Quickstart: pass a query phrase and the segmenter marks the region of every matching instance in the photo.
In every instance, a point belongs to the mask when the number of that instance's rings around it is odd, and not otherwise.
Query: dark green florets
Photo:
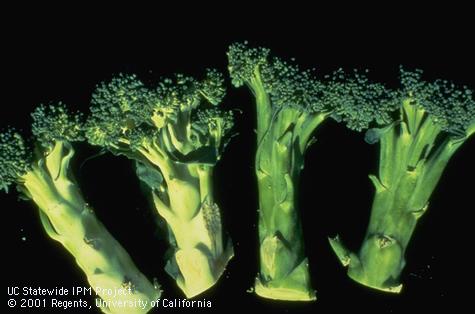
[[[272,109],[276,111],[285,108],[293,108],[306,113],[332,113],[332,117],[346,123],[349,128],[356,130],[368,128],[371,122],[375,121],[379,124],[385,124],[391,120],[390,113],[396,106],[390,91],[380,84],[370,83],[366,76],[356,72],[352,75],[345,74],[341,69],[320,79],[316,77],[313,70],[302,70],[297,66],[274,57],[269,57],[269,49],[259,48],[250,48],[245,44],[232,44],[228,52],[229,62],[229,70],[235,86],[240,86],[246,83],[253,89],[255,81],[259,79],[272,102]],[[260,77],[256,77],[256,68]]]
[[[72,142],[84,140],[83,129],[83,116],[79,113],[73,113],[68,110],[64,104],[58,103],[59,104],[45,106],[43,105],[38,106],[31,114],[33,120],[32,125],[32,132],[37,141],[45,148],[51,148],[55,141],[67,141]]]
[[[180,140],[184,140],[183,135],[189,127],[198,122],[193,119],[193,112],[203,105],[216,106],[221,102],[225,94],[224,81],[222,74],[214,70],[208,70],[203,80],[199,80],[180,74],[176,74],[173,79],[167,78],[161,80],[154,89],[148,88],[133,75],[121,75],[110,82],[99,85],[93,96],[90,117],[86,125],[86,136],[92,144],[102,146],[114,151],[120,152],[126,150],[136,150],[153,142],[159,142],[160,132],[168,132],[167,127],[171,126],[180,137]],[[188,139],[194,141],[199,139]]]
[[[464,86],[463,88],[459,88],[452,83],[444,80],[438,80],[434,82],[426,82],[421,79],[422,75],[422,70],[410,71],[406,71],[401,68],[401,80],[402,88],[400,92],[401,101],[410,98],[414,104],[420,106],[430,114],[433,121],[439,125],[443,130],[454,134],[465,135],[466,130],[475,119],[475,102],[473,96],[473,91]]]
[[[88,120],[86,124],[86,136],[91,144],[110,148],[114,148],[120,144],[121,139],[126,138],[128,132],[143,123],[152,113],[149,102],[152,97],[150,92],[144,87],[143,83],[138,80],[135,75],[125,75],[121,74],[107,83],[100,83],[93,94],[90,108],[91,112]]]
[[[208,69],[206,73],[205,79],[201,81],[199,87],[200,91],[203,96],[209,103],[213,105],[217,105],[221,103],[225,95],[226,91],[224,84],[224,77],[221,73],[214,69]]]
[[[400,106],[394,96],[394,92],[386,88],[383,84],[371,82],[366,75],[355,71],[351,74],[345,74],[340,68],[331,77],[324,91],[326,106],[333,108],[333,116],[337,121],[341,121],[345,123],[347,127],[353,130],[360,131],[367,129],[374,122],[379,125],[387,125],[393,121],[392,113]]]
[[[226,136],[232,128],[234,124],[234,119],[232,111],[223,111],[212,108],[212,109],[201,110],[197,112],[196,128],[200,130],[204,134],[214,134],[219,131],[220,138]]]
[[[239,87],[249,82],[255,76],[255,69],[267,65],[270,52],[270,50],[265,48],[250,48],[247,42],[242,43],[236,43],[231,45],[227,54],[229,62],[228,65],[228,69],[232,80],[232,84],[236,87]]]
[[[7,192],[10,185],[19,181],[20,177],[24,175],[29,170],[31,158],[32,158],[31,149],[26,144],[21,135],[13,129],[8,129],[0,133],[0,188]]]
[[[199,82],[194,79],[194,78],[186,76],[182,74],[176,74],[174,79],[165,79],[157,91],[158,104],[162,105],[162,103],[167,106],[171,106],[175,107],[180,111],[190,111],[196,108],[199,104],[200,97]]]
[[[130,143],[129,147],[131,151],[136,151],[145,146],[149,146],[154,139],[158,137],[158,131],[152,127],[146,126],[142,126],[131,129],[127,132],[127,139]]]
[[[292,107],[302,111],[315,112],[323,110],[320,100],[323,84],[313,77],[313,72],[309,70],[303,71],[296,65],[284,61],[278,58],[270,56],[270,50],[265,48],[252,48],[248,47],[247,43],[237,43],[230,46],[228,53],[229,65],[228,67],[233,84],[237,87],[247,84],[254,88],[253,84],[258,80],[262,83],[266,93],[271,97],[274,111],[287,107]]]
[[[220,155],[221,153],[227,145],[231,137],[229,135],[234,123],[233,112],[231,111],[224,111],[213,108],[197,111],[192,123],[193,131],[191,137],[191,141],[196,150],[203,148],[213,148],[213,154],[207,156],[210,157],[206,162],[213,163],[220,159]]]
[[[92,96],[92,104],[97,108],[101,108],[105,110],[110,110],[112,114],[116,113],[115,111],[122,113],[131,113],[136,111],[136,107],[140,107],[144,99],[144,95],[146,90],[143,83],[137,79],[136,75],[128,75],[120,74],[107,83],[104,82],[98,85]]]
[[[324,84],[315,78],[313,72],[309,70],[305,71],[300,70],[298,66],[288,63],[276,58],[275,57],[270,67],[263,69],[262,74],[264,84],[270,95],[273,103],[276,109],[290,107],[297,109],[304,112],[320,112],[328,110],[324,106],[322,99],[324,91]]]
[[[197,80],[191,77],[180,74],[176,74],[172,80],[168,78],[161,81],[156,89],[154,94],[149,102],[152,106],[152,110],[160,110],[163,108],[173,108],[178,111],[190,111],[197,108],[204,100],[213,105],[218,105],[223,99],[225,94],[224,79],[222,74],[213,69],[208,69],[203,80]]]

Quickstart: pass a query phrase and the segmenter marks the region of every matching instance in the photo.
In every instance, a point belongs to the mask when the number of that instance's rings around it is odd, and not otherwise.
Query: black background
[[[11,125],[29,131],[29,113],[37,104],[60,100],[77,109],[86,111],[91,93],[96,84],[120,72],[135,73],[148,83],[176,72],[200,76],[208,66],[226,71],[226,49],[234,41],[249,40],[251,44],[269,47],[275,54],[287,59],[294,56],[302,67],[314,67],[325,73],[340,67],[369,69],[373,79],[397,86],[398,65],[424,69],[427,79],[444,78],[475,89],[473,36],[470,21],[458,11],[422,12],[406,7],[393,17],[394,8],[383,9],[377,14],[358,15],[346,6],[329,17],[326,11],[304,8],[273,14],[251,10],[233,15],[234,7],[228,7],[221,12],[203,16],[189,8],[191,18],[182,12],[156,8],[146,16],[125,10],[121,13],[90,14],[95,10],[82,12],[73,18],[74,8],[67,14],[20,14],[3,25],[3,76],[0,126]],[[201,296],[212,301],[213,309],[189,309],[181,310],[219,313],[227,310],[270,312],[306,313],[317,311],[324,313],[351,310],[382,313],[396,313],[415,308],[426,310],[454,309],[471,304],[473,229],[473,183],[475,152],[473,138],[464,145],[452,159],[432,197],[429,212],[421,219],[407,254],[407,265],[402,280],[405,285],[401,295],[389,295],[364,288],[349,280],[328,246],[327,237],[339,233],[352,249],[357,249],[365,232],[373,191],[367,175],[376,171],[377,146],[367,145],[360,134],[328,121],[317,131],[318,142],[308,151],[299,194],[304,226],[306,246],[318,299],[316,303],[296,303],[265,300],[245,291],[252,286],[257,269],[257,199],[253,165],[255,116],[253,100],[247,89],[233,89],[228,82],[229,90],[224,107],[242,110],[236,117],[235,137],[215,170],[215,194],[222,211],[225,226],[234,241],[235,256],[218,284]],[[105,155],[88,162],[78,171],[80,162],[98,151],[81,144],[77,149],[77,176],[86,197],[104,223],[129,252],[138,266],[149,278],[157,277],[167,298],[184,298],[175,284],[164,272],[163,254],[167,247],[164,235],[156,230],[155,215],[142,194],[130,164],[126,159]],[[59,244],[49,239],[41,227],[36,209],[31,203],[17,201],[17,194],[1,195],[4,240],[3,255],[5,283],[9,286],[69,287],[86,284],[85,277]],[[178,310],[160,309],[155,312],[172,312]]]

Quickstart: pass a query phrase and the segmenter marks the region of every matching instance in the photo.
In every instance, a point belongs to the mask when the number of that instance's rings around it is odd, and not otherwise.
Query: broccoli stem
[[[350,278],[362,284],[379,290],[396,293],[401,291],[400,277],[405,265],[405,253],[420,217],[426,212],[430,198],[450,158],[462,144],[465,139],[453,139],[448,135],[444,141],[437,141],[442,132],[423,109],[404,101],[401,111],[402,121],[385,129],[380,139],[380,155],[379,178],[375,176],[369,176],[375,186],[376,190],[366,235],[358,255],[352,253],[342,245],[338,237],[329,241],[344,266],[348,266],[348,274]]]
[[[311,286],[307,259],[305,255],[301,223],[295,201],[296,187],[298,180],[298,175],[290,176],[286,169],[276,166],[272,175],[263,175],[259,177],[258,182],[260,208],[259,213],[260,264],[260,273],[256,279],[255,290],[258,295],[273,299],[306,301],[315,299],[315,293]]]
[[[257,134],[258,142],[262,140],[264,136],[264,132],[267,130],[272,118],[272,106],[271,101],[267,92],[263,84],[260,72],[259,67],[254,68],[254,78],[252,78],[250,83],[248,83],[248,86],[253,93],[256,99],[257,123]]]
[[[224,271],[228,261],[233,257],[233,251],[231,243],[225,243],[224,237],[221,226],[221,219],[219,209],[213,198],[212,175],[213,167],[208,165],[192,164],[175,164],[173,173],[165,177],[168,193],[168,202],[160,197],[157,193],[153,194],[157,211],[167,222],[172,234],[171,244],[174,250],[173,257],[168,261],[166,270],[176,281],[187,297],[192,297],[203,292],[215,284]]]
[[[130,313],[146,313],[151,309],[150,302],[160,297],[160,291],[139,271],[126,251],[113,237],[95,215],[94,212],[84,200],[79,189],[69,176],[68,169],[69,163],[75,152],[68,142],[57,142],[51,151],[23,176],[23,186],[32,199],[39,207],[41,221],[45,230],[50,237],[59,242],[73,255],[78,265],[85,274],[90,285],[106,304],[115,304],[119,301],[124,303],[127,307],[118,307],[100,308],[107,313],[124,313],[125,308]],[[125,294],[115,296],[101,293],[105,289],[126,291]],[[139,306],[139,301],[144,303]]]
[[[262,120],[257,127],[268,127],[265,131],[258,131],[258,139],[259,143],[256,155],[256,171],[259,195],[259,229],[260,251],[260,273],[256,279],[255,290],[258,295],[268,298],[284,300],[305,301],[316,299],[315,292],[312,288],[307,259],[305,253],[302,227],[296,198],[301,171],[304,163],[303,152],[300,147],[302,134],[307,132],[300,133],[303,129],[295,129],[301,119],[307,119],[313,130],[323,121],[324,115],[315,115],[315,117],[302,117],[306,115],[288,107],[277,114],[273,121],[266,123]],[[256,98],[258,108],[266,105],[267,98],[261,96]],[[257,118],[261,120],[260,110]],[[307,142],[302,146],[306,147]]]
[[[405,265],[405,253],[419,219],[426,211],[428,207],[428,200],[434,189],[448,161],[448,157],[437,161],[429,172],[421,171],[418,175],[412,171],[408,171],[400,178],[399,183],[393,185],[389,188],[377,189],[373,203],[368,229],[360,251],[358,261],[351,261],[348,271],[349,277],[362,284],[380,290],[398,293],[401,289],[400,277]]]
[[[409,206],[410,196],[409,189],[415,188],[412,180],[403,179],[399,185],[393,188],[376,192],[375,198],[373,204],[371,217],[366,235],[359,253],[358,261],[352,259],[348,270],[348,275],[356,281],[373,288],[391,292],[399,292],[402,286],[399,281],[400,275],[404,267],[405,263],[404,257],[407,246],[414,231],[418,219],[427,208],[426,206],[418,211],[412,211]]]

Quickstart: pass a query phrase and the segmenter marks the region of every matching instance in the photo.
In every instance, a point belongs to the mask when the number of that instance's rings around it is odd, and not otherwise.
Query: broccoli
[[[401,69],[401,89],[394,91],[386,90],[370,104],[382,114],[392,116],[391,120],[384,123],[375,120],[376,127],[366,130],[365,140],[370,144],[379,143],[379,174],[369,176],[375,187],[375,192],[369,224],[365,238],[358,254],[350,252],[342,243],[338,236],[330,241],[332,247],[344,266],[348,266],[348,275],[354,280],[364,285],[380,290],[397,293],[401,290],[400,276],[405,265],[405,253],[419,218],[427,211],[430,198],[449,160],[458,149],[475,131],[475,104],[472,91],[467,88],[458,88],[452,83],[441,80],[427,82],[421,79],[423,71],[417,70],[412,72]],[[367,114],[362,112],[355,108],[355,114]]]
[[[305,256],[301,222],[297,208],[297,190],[301,171],[304,165],[304,156],[307,149],[314,141],[312,137],[315,130],[329,117],[340,120],[357,129],[365,127],[369,121],[371,107],[367,105],[368,94],[364,92],[365,81],[363,76],[356,74],[349,78],[340,70],[317,80],[312,70],[301,70],[295,65],[271,56],[269,49],[263,48],[250,48],[246,42],[231,45],[228,52],[229,63],[228,67],[233,85],[237,87],[247,85],[255,97],[257,113],[257,149],[255,159],[255,170],[258,183],[259,201],[260,273],[256,279],[255,290],[258,295],[272,299],[295,300],[314,300],[316,297],[311,285],[308,267],[308,260]],[[362,114],[353,114],[354,106],[361,107]],[[377,119],[387,119],[384,115]],[[380,91],[377,87],[374,94]]]
[[[131,288],[132,294],[117,298],[97,291],[104,302],[121,301],[128,305],[128,313],[146,313],[150,308],[150,302],[160,297],[160,290],[156,287],[139,271],[126,251],[113,237],[95,215],[93,209],[87,204],[72,174],[70,165],[75,153],[71,143],[83,140],[82,120],[81,115],[69,112],[63,104],[40,106],[32,113],[32,130],[36,147],[32,150],[19,132],[10,128],[0,134],[0,185],[7,193],[10,186],[16,185],[22,196],[32,200],[39,208],[40,220],[48,236],[62,244],[74,257],[79,266],[85,274],[89,283],[92,288],[111,289]],[[103,308],[108,313],[123,313],[123,308]],[[147,307],[143,308],[133,305],[138,299],[147,303]]]
[[[188,297],[194,296],[213,286],[221,275],[233,253],[232,243],[227,238],[222,229],[220,211],[213,197],[213,169],[228,142],[233,120],[232,112],[217,109],[225,94],[222,75],[214,70],[208,70],[204,79],[198,80],[178,73],[173,79],[167,78],[162,80],[153,88],[147,87],[134,75],[120,75],[107,82],[98,85],[92,97],[91,106],[91,113],[86,124],[86,137],[91,144],[102,147],[114,154],[124,156],[136,162],[138,177],[149,186],[157,212],[166,221],[170,234],[169,241],[173,252],[167,262],[166,269]]]

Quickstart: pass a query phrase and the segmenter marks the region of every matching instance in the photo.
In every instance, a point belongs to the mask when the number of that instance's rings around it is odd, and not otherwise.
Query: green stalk
[[[93,210],[84,200],[79,189],[69,176],[68,170],[69,162],[75,153],[68,142],[57,142],[52,150],[22,177],[24,187],[31,198],[39,207],[41,221],[45,230],[50,237],[59,242],[71,253],[86,276],[89,283],[96,293],[109,307],[100,309],[107,313],[147,313],[151,308],[150,302],[160,298],[160,290],[156,287],[139,271],[126,251],[113,237],[95,215]],[[122,291],[126,293],[114,296],[103,292],[112,289],[112,291]]]
[[[256,155],[256,172],[259,196],[259,230],[260,252],[260,272],[256,279],[255,290],[258,295],[272,299],[303,301],[316,300],[315,291],[312,289],[307,258],[305,253],[302,226],[298,210],[297,197],[300,174],[304,164],[303,155],[312,131],[323,121],[325,115],[308,116],[294,109],[288,108],[275,113],[272,121],[267,122],[269,100],[264,91],[259,89],[259,85],[254,84],[257,108],[264,109],[257,112],[258,120],[258,147]]]
[[[167,197],[161,196],[157,192],[153,193],[155,205],[159,214],[166,220],[171,232],[170,243],[174,251],[166,266],[166,270],[176,281],[178,285],[188,297],[196,296],[214,285],[223,273],[228,262],[233,257],[233,249],[230,242],[226,243],[221,224],[221,219],[218,205],[214,202],[213,197],[212,175],[213,167],[209,165],[189,164],[174,164],[174,173],[164,177],[167,187]]]
[[[259,209],[260,270],[255,285],[255,290],[258,295],[273,299],[306,301],[315,299],[315,293],[311,286],[308,264],[308,260],[305,255],[301,222],[296,203],[297,183],[299,179],[300,166],[297,162],[290,170],[280,163],[282,159],[287,160],[292,158],[292,153],[280,150],[283,147],[276,143],[275,147],[279,152],[270,159],[270,163],[274,165],[271,174],[258,173]]]
[[[338,237],[330,240],[332,247],[344,266],[348,266],[348,274],[350,278],[366,286],[380,290],[390,292],[399,293],[402,288],[400,277],[405,265],[405,253],[415,230],[418,220],[427,210],[430,198],[448,162],[457,149],[463,143],[464,139],[457,140],[449,139],[434,145],[441,134],[441,130],[431,119],[423,109],[406,101],[401,110],[402,121],[385,129],[380,140],[380,156],[379,177],[369,176],[375,186],[376,190],[367,231],[365,238],[358,254],[352,253],[343,245]]]

